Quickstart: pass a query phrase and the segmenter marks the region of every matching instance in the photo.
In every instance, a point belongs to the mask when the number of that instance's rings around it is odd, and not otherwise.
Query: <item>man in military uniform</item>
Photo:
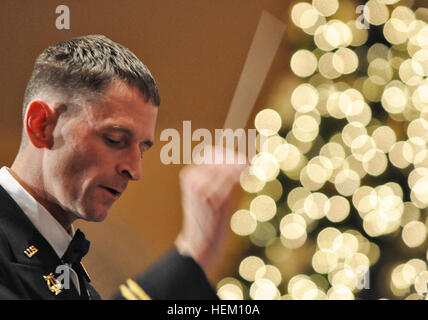
[[[148,69],[131,51],[103,36],[93,35],[73,39],[51,46],[38,56],[25,93],[23,107],[23,133],[19,151],[11,167],[0,169],[0,299],[100,299],[81,263],[81,258],[89,251],[89,242],[80,230],[74,230],[72,223],[77,219],[92,221],[103,221],[111,206],[125,190],[129,182],[141,179],[141,158],[153,143],[155,126],[160,100],[156,84]],[[215,260],[228,219],[228,208],[231,192],[243,168],[239,165],[228,165],[220,163],[186,167],[180,174],[184,217],[183,228],[170,252],[147,271],[121,285],[114,299],[217,299],[216,294],[204,274]]]

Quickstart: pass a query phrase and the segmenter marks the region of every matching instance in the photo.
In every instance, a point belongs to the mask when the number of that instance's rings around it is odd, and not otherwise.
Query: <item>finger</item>
[[[206,202],[217,210],[228,197],[231,191],[237,184],[243,166],[227,165],[199,165],[187,167],[180,172],[180,181],[183,191],[187,193],[190,192],[197,194],[195,196],[200,198],[200,200]]]

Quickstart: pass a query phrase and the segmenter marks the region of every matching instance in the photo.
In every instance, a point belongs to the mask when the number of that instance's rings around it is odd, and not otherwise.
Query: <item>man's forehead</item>
[[[148,101],[140,95],[129,95],[131,96],[126,95],[107,95],[100,104],[93,105],[89,105],[90,112],[95,119],[102,121],[107,121],[111,119],[119,119],[126,122],[132,123],[137,122],[147,125],[147,122],[155,122],[157,117],[158,109],[151,101]]]
[[[154,130],[155,130],[158,108],[151,101],[147,101],[140,93],[137,89],[120,82],[114,83],[107,89],[102,101],[98,103],[85,105],[83,108],[85,111],[82,115],[92,128],[96,129],[111,130],[115,129],[144,140],[153,140]]]
[[[146,104],[150,104],[155,105],[149,101],[145,95],[143,95],[141,91],[135,86],[130,85],[120,80],[114,80],[105,91],[104,96],[105,100],[117,100],[120,102],[125,102],[128,100],[136,101],[140,101],[140,103]]]

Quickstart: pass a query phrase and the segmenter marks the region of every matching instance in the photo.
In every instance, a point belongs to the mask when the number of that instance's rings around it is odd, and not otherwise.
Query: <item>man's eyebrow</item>
[[[120,126],[114,125],[115,126],[111,126],[107,128],[107,130],[111,130],[120,131],[125,133],[129,135],[129,136],[133,136],[135,135],[133,131],[131,130]]]
[[[125,133],[132,137],[136,136],[135,135],[133,131],[127,128],[126,128],[119,126],[115,125],[108,128],[108,130],[111,130],[120,131]],[[142,143],[146,145],[149,148],[153,146],[154,142],[151,140],[144,140]]]

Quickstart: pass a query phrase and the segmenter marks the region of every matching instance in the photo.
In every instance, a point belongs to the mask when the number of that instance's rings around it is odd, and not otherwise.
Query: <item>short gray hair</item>
[[[136,87],[147,101],[151,101],[156,106],[160,106],[160,98],[156,82],[148,69],[130,50],[102,35],[88,35],[75,38],[50,46],[41,53],[36,60],[33,71],[24,94],[23,109],[23,118],[25,118],[26,109],[28,105],[35,96],[46,90],[72,96],[76,94],[86,97],[101,96],[112,82],[114,80],[119,79],[132,86]]]

